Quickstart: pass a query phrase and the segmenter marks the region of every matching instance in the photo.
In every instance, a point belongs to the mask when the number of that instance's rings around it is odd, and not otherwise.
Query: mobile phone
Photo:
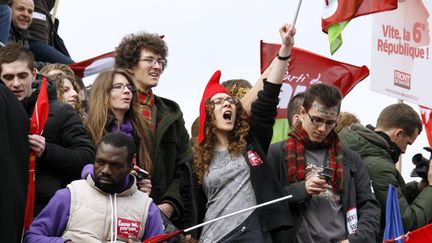
[[[325,180],[327,184],[330,184],[332,179],[332,177],[334,170],[333,168],[325,167],[319,174],[320,178]]]
[[[146,171],[140,168],[136,170],[137,172],[137,176],[136,176],[138,181],[141,180],[148,179],[149,177],[149,173]]]

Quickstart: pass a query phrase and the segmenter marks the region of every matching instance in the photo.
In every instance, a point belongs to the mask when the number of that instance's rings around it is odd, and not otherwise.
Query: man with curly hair
[[[174,221],[180,219],[184,206],[180,195],[179,188],[180,174],[176,172],[178,163],[192,154],[189,144],[189,136],[185,126],[183,115],[178,104],[171,100],[153,94],[152,89],[157,86],[161,75],[166,67],[168,50],[165,42],[159,35],[142,32],[125,36],[119,45],[116,49],[115,67],[125,69],[133,75],[138,94],[138,99],[140,111],[147,123],[152,134],[151,139],[151,157],[154,166],[151,172],[151,183],[152,189],[150,195],[158,205],[162,212]],[[142,188],[149,185],[141,185]]]

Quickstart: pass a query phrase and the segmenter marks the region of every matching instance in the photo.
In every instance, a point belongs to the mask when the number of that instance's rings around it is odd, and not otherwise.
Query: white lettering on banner
[[[432,107],[432,100],[430,94],[430,90],[432,90],[432,82],[428,81],[429,74],[432,67],[432,33],[430,15],[432,12],[432,1],[423,0],[421,1],[398,1],[398,7],[394,10],[372,15],[373,22],[372,27],[372,47],[370,77],[370,89],[383,94],[427,107]]]
[[[277,107],[279,109],[286,109],[290,100],[292,96],[296,95],[298,93],[303,92],[306,90],[307,86],[299,85],[295,85],[295,90],[293,93],[293,89],[291,84],[287,83],[283,83],[281,89],[279,97],[279,103]]]
[[[320,80],[321,76],[321,72],[313,75],[308,73],[304,73],[297,75],[290,74],[286,72],[283,78],[283,82],[280,93],[279,98],[279,103],[277,107],[279,109],[286,109],[289,102],[292,96],[296,95],[298,93],[303,92],[311,85],[317,83],[324,82]]]
[[[316,77],[312,77],[312,75],[308,73],[305,74],[303,73],[298,76],[291,74],[290,75],[287,71],[283,77],[283,82],[287,83],[291,82],[292,83],[309,83],[309,85],[308,86],[316,83],[321,82],[320,77],[321,77],[321,73],[314,74],[316,75]]]
[[[411,88],[411,75],[407,73],[401,71],[395,70],[394,71],[394,85],[396,86],[410,90]]]
[[[351,234],[355,233],[357,229],[358,220],[357,216],[357,212],[356,208],[352,208],[347,211],[346,216],[347,225],[348,233]]]
[[[122,218],[118,218],[117,223],[117,228],[118,236],[128,239],[133,239],[137,240],[139,235],[140,230],[141,222],[130,220]]]

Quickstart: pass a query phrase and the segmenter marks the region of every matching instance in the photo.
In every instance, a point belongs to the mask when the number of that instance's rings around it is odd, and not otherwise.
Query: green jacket
[[[175,212],[172,218],[177,219],[181,216],[184,206],[179,192],[180,174],[178,168],[179,162],[191,155],[191,149],[189,143],[189,135],[186,129],[182,113],[177,103],[171,100],[161,97],[155,96],[155,102],[157,109],[156,124],[156,130],[151,139],[152,146],[151,157],[153,163],[152,184],[152,190],[150,195],[157,204],[168,202],[175,207]]]
[[[376,198],[381,205],[381,228],[378,240],[382,239],[385,223],[386,201],[389,184],[392,184],[396,189],[398,194],[400,211],[403,219],[404,228],[405,232],[410,231],[425,225],[432,219],[432,186],[427,186],[420,192],[415,181],[406,184],[401,175],[396,168],[389,154],[389,145],[386,140],[377,134],[372,130],[361,125],[354,125],[349,129],[344,129],[339,133],[340,138],[344,145],[359,153],[365,164],[369,173]]]

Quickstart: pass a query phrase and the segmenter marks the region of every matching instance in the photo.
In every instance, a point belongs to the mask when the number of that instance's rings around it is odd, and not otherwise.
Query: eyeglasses
[[[142,58],[144,59],[139,59],[139,61],[143,61],[152,66],[153,66],[157,63],[164,68],[166,66],[167,62],[165,59],[159,58],[158,59],[152,58]]]
[[[227,97],[225,98],[219,97],[217,98],[216,98],[210,101],[212,103],[216,105],[219,105],[224,103],[224,101],[226,101],[231,104],[235,104],[237,103],[236,99],[235,99],[232,97]]]
[[[136,91],[136,89],[134,85],[130,84],[128,84],[116,83],[111,86],[111,90],[113,91],[122,92],[124,91],[125,87],[127,87],[129,91],[134,92]]]
[[[321,119],[323,118],[315,117],[311,117],[309,113],[307,113],[312,123],[313,124],[319,127],[325,124],[326,128],[332,128],[336,126],[337,122],[338,121],[332,120],[326,120],[328,121]]]
[[[19,78],[17,79],[23,79],[27,78],[30,74],[26,72],[20,72],[22,73],[12,74],[4,74],[2,77],[2,79],[7,81],[11,81],[17,77]]]

